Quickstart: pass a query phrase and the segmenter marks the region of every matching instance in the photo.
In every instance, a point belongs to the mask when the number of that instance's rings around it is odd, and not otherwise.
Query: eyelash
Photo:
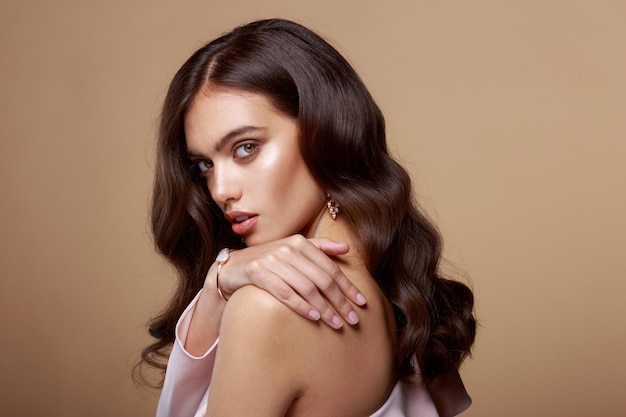
[[[258,146],[257,144],[248,142],[236,146],[233,151],[233,157],[236,159],[244,159],[254,155]],[[209,160],[201,160],[195,162],[194,165],[203,173],[207,171],[213,167],[213,163]],[[241,149],[244,153],[244,155],[238,155],[238,150]],[[248,148],[248,150],[245,149]]]
[[[196,161],[195,166],[199,169],[201,173],[203,173],[207,171],[211,168],[212,168],[212,162],[209,160],[199,160],[201,161]],[[209,167],[205,165],[211,164],[211,166]]]
[[[245,158],[250,156],[254,154],[258,145],[254,143],[247,142],[236,146],[233,153],[235,158]],[[246,155],[238,156],[237,153],[239,149],[242,149],[245,154]],[[247,146],[252,148],[249,152],[245,150]]]

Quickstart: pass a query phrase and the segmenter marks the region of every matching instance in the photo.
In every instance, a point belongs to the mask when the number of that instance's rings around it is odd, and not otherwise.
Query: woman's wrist
[[[216,258],[217,269],[216,274],[216,289],[218,294],[224,301],[228,301],[229,296],[226,296],[220,284],[220,273],[223,267],[230,259],[230,254],[231,250],[227,248],[223,248],[219,253]]]
[[[184,347],[191,355],[200,356],[209,349],[218,337],[222,314],[226,303],[216,290],[216,283],[217,261],[210,268],[207,274],[203,290],[198,299],[192,316],[188,334]]]

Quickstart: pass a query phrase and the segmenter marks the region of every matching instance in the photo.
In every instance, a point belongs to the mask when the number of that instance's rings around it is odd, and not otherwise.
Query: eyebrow
[[[214,146],[213,151],[216,153],[220,152],[229,142],[235,138],[245,134],[262,131],[267,129],[264,127],[254,126],[250,125],[246,125],[235,129],[231,131],[222,137]],[[191,157],[200,157],[205,156],[188,150],[187,154]]]

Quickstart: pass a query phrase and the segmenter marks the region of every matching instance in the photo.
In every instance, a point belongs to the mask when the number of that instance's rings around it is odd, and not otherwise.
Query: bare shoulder
[[[245,347],[248,353],[257,351],[267,364],[274,358],[280,361],[280,366],[288,372],[293,367],[297,366],[298,358],[292,353],[302,350],[297,345],[312,330],[307,320],[300,317],[267,292],[252,285],[248,285],[241,288],[232,295],[225,307],[220,328],[220,346],[224,343],[235,344]]]
[[[285,415],[290,406],[303,393],[304,387],[298,368],[298,349],[293,346],[301,337],[288,337],[297,316],[264,291],[252,286],[246,286],[236,291],[228,302],[224,310],[220,327],[220,339],[211,380],[211,394],[207,410],[207,416],[232,416],[251,415],[266,416]]]
[[[277,323],[293,322],[298,316],[290,310],[275,298],[264,290],[252,285],[247,285],[236,291],[231,297],[226,305],[222,320],[222,328],[227,331],[231,325],[244,326],[251,326],[260,331],[271,329],[275,332]]]
[[[243,287],[233,294],[224,311],[220,333],[220,346],[224,341],[233,355],[238,350],[237,361],[246,360],[250,365],[245,372],[250,373],[250,367],[260,368],[278,378],[284,394],[287,390],[292,401],[287,415],[307,416],[328,415],[368,415],[373,412],[384,402],[394,382],[393,359],[393,334],[395,329],[390,326],[383,296],[373,286],[363,285],[359,286],[366,291],[368,307],[358,311],[362,321],[356,326],[345,325],[341,330],[334,330],[320,322],[313,322],[298,315],[268,293],[256,287],[250,286]]]

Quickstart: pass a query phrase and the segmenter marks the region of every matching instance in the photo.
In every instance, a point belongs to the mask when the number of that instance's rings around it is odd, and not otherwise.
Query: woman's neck
[[[340,260],[351,266],[358,267],[364,267],[364,260],[358,240],[352,230],[345,217],[341,218],[341,212],[337,215],[336,219],[333,220],[325,206],[313,223],[308,233],[304,234],[308,238],[327,238],[337,242],[346,243],[350,246],[350,251],[345,255],[339,256]]]

